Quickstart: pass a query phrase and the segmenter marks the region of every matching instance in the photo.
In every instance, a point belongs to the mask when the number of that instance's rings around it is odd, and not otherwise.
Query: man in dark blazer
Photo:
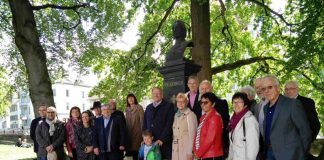
[[[45,121],[46,117],[46,112],[47,108],[45,104],[41,104],[38,109],[39,117],[36,118],[32,120],[30,128],[30,136],[34,143],[34,151],[37,155],[38,149],[38,144],[36,140],[36,135],[35,133],[37,125],[41,123],[43,121]]]
[[[113,111],[113,107],[107,104],[101,107],[102,115],[101,117],[95,119],[94,140],[93,144],[94,148],[94,153],[98,156],[100,160],[107,160],[105,159],[114,160],[122,160],[123,158],[123,153],[125,149],[126,131],[126,127],[121,117],[117,115],[113,115],[112,113]]]
[[[298,83],[295,81],[287,81],[285,87],[285,95],[291,98],[298,99],[302,103],[303,107],[303,108],[310,123],[310,127],[312,131],[312,142],[315,140],[319,132],[321,124],[320,123],[317,112],[316,111],[314,100],[311,99],[303,96],[299,95],[299,90]]]
[[[190,90],[186,93],[188,98],[189,102],[187,106],[190,110],[194,112],[197,118],[198,123],[199,121],[199,120],[202,115],[202,110],[199,101],[199,96],[200,98],[199,91],[199,81],[197,76],[189,76],[187,85],[189,89]]]
[[[271,75],[266,75],[263,80],[262,89],[265,97],[269,102],[264,108],[264,113],[265,117],[264,122],[264,136],[266,151],[266,159],[287,160],[305,160],[307,156],[307,152],[310,146],[311,138],[311,132],[307,118],[300,101],[281,95],[280,92],[279,81],[275,76]]]
[[[174,117],[174,108],[173,104],[163,99],[163,92],[161,88],[155,87],[154,87],[151,92],[153,101],[153,103],[149,104],[146,108],[144,115],[143,128],[143,130],[148,130],[152,132],[154,139],[152,140],[161,147],[160,150],[161,148],[162,159],[167,159],[171,160],[172,152],[172,128]]]

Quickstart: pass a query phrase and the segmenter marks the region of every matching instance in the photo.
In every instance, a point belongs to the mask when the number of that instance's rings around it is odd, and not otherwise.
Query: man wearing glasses
[[[39,117],[36,118],[32,120],[30,128],[30,136],[34,143],[34,151],[37,155],[38,149],[38,144],[36,140],[36,136],[35,133],[37,125],[43,121],[45,121],[46,115],[46,110],[47,108],[45,104],[41,104],[38,109]]]
[[[37,127],[36,130],[36,139],[39,146],[38,149],[38,156],[39,160],[47,160],[48,156],[55,157],[60,160],[65,158],[64,157],[64,150],[63,143],[64,145],[66,135],[65,134],[65,129],[64,124],[60,120],[56,119],[56,108],[54,107],[48,107],[47,109],[46,116],[46,120],[41,122]]]
[[[310,146],[311,138],[311,133],[306,115],[302,108],[302,104],[298,100],[289,98],[282,95],[280,93],[279,81],[275,76],[271,75],[264,76],[262,87],[262,91],[265,97],[269,102],[264,108],[264,134],[266,157],[267,160],[305,160],[307,156],[307,152]]]
[[[291,98],[300,100],[303,106],[303,108],[309,121],[310,126],[312,133],[312,142],[316,139],[318,132],[319,134],[320,127],[321,125],[319,121],[317,111],[316,113],[315,103],[312,99],[299,95],[299,89],[297,81],[287,81],[285,85],[285,96],[287,96]],[[311,154],[308,155],[313,157],[312,159],[316,159]]]

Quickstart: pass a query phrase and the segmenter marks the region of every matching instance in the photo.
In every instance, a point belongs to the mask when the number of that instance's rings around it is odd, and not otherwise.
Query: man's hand
[[[93,146],[87,146],[86,149],[86,153],[91,153],[93,150]]]
[[[98,148],[94,148],[94,150],[93,150],[95,155],[97,155],[98,157],[99,153],[99,149]]]
[[[68,152],[68,156],[72,158],[73,158],[73,156],[72,152]]]
[[[53,151],[54,149],[52,145],[50,145],[46,147],[46,151],[49,152],[49,153]]]
[[[160,140],[157,140],[156,143],[157,144],[160,146],[164,145],[162,144],[164,143]]]
[[[124,150],[126,148],[123,146],[119,146],[119,150]]]

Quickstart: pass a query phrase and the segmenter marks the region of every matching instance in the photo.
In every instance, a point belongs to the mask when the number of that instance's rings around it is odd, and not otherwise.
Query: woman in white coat
[[[249,99],[245,93],[236,92],[232,98],[232,102],[234,113],[229,123],[228,127],[230,142],[229,153],[228,160],[256,160],[257,155],[259,150],[259,130],[258,123],[256,119],[248,108],[249,103]]]
[[[174,119],[173,128],[173,134],[172,155],[172,160],[192,160],[193,158],[192,149],[193,145],[194,137],[196,134],[197,123],[197,119],[195,113],[193,112],[188,108],[187,109],[188,100],[187,96],[183,93],[179,93],[176,98],[178,111],[175,115]]]

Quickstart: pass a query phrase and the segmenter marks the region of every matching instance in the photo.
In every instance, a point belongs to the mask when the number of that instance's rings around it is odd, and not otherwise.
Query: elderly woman
[[[233,107],[234,113],[230,121],[228,128],[229,132],[230,142],[229,155],[228,160],[255,160],[259,150],[259,128],[258,123],[252,113],[248,108],[249,100],[246,94],[238,92],[233,95],[232,100]]]
[[[93,152],[93,144],[94,128],[92,120],[94,116],[89,110],[85,110],[87,111],[82,112],[82,118],[81,120],[82,124],[78,125],[73,129],[75,129],[74,136],[75,143],[77,152],[77,155],[78,159],[83,160],[94,160],[95,158],[95,156]]]
[[[70,111],[69,117],[70,117],[68,121],[65,125],[66,133],[66,143],[68,154],[68,155],[71,159],[72,160],[78,160],[77,155],[75,143],[74,136],[74,129],[76,125],[80,122],[81,118],[81,112],[79,107],[75,106],[71,108]]]
[[[200,118],[200,122],[198,126],[197,131],[194,142],[193,150],[195,158],[208,160],[209,159],[218,160],[222,160],[224,152],[223,153],[222,138],[222,134],[223,125],[221,117],[216,111],[214,108],[218,99],[213,93],[206,93],[201,96],[201,104],[202,110],[206,113]]]
[[[195,113],[193,112],[188,108],[187,109],[188,101],[188,97],[183,93],[179,93],[176,98],[177,106],[178,110],[174,117],[173,128],[173,134],[172,155],[172,160],[191,160],[193,159],[192,150],[192,146],[197,126],[197,119]]]
[[[126,98],[126,102],[127,106],[126,109],[126,118],[127,136],[128,146],[125,148],[127,149],[126,156],[130,156],[135,160],[139,159],[138,158],[138,150],[140,147],[142,140],[142,127],[144,116],[144,111],[141,105],[139,105],[137,99],[134,94],[128,94]]]

